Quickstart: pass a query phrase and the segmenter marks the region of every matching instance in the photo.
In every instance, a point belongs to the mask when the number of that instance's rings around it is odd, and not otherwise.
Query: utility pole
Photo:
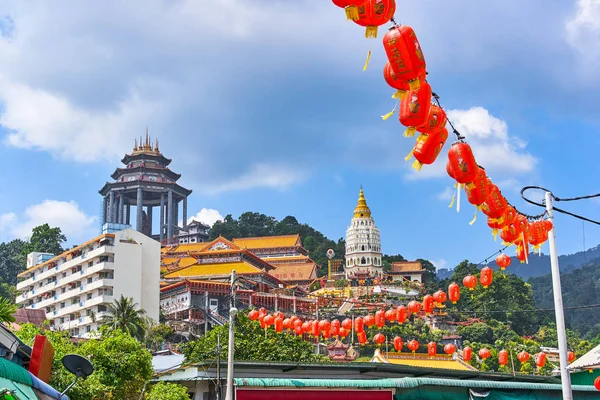
[[[231,275],[231,294],[229,316],[229,326],[228,349],[227,372],[227,384],[225,400],[233,400],[233,387],[234,353],[234,326],[235,316],[238,310],[235,307],[235,288],[236,274],[235,270],[232,270]]]
[[[219,334],[217,338],[217,364],[216,368],[217,368],[216,374],[217,372],[217,376],[216,385],[217,383],[216,392],[216,400],[220,400],[221,396],[221,379],[220,362],[221,364],[220,352],[221,348],[220,343],[220,339],[221,335]]]
[[[562,295],[558,257],[556,248],[555,223],[553,212],[552,196],[552,192],[545,192],[545,202],[548,218],[552,224],[552,228],[548,234],[550,255],[552,279],[556,320],[560,365],[561,380],[563,400],[573,400],[572,394],[570,376],[569,372],[567,368],[568,364],[567,344]]]

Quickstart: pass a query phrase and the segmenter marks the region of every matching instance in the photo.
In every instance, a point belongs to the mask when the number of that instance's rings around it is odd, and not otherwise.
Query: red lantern
[[[414,354],[419,348],[419,343],[415,340],[414,339],[410,341],[407,344],[408,349],[412,351]]]
[[[600,391],[600,376],[598,376],[594,381],[594,386],[596,390]]]
[[[439,132],[445,127],[447,121],[445,112],[442,108],[435,104],[432,104],[429,109],[429,110],[426,122],[422,125],[417,127],[418,131],[425,134],[431,134]]]
[[[344,338],[349,334],[349,330],[343,327],[342,326],[339,330],[339,337],[340,335],[343,339]]]
[[[304,333],[308,333],[311,332],[312,327],[312,323],[307,321],[302,324],[302,329]]]
[[[329,332],[331,327],[331,324],[329,320],[325,319],[319,322],[319,330],[322,332]]]
[[[483,267],[480,273],[480,282],[484,288],[486,288],[490,285],[491,285],[493,278],[493,273],[492,269],[488,267]]]
[[[536,359],[536,365],[540,368],[544,367],[547,359],[547,355],[545,353],[541,352],[537,354]]]
[[[389,22],[394,15],[396,8],[395,0],[363,0],[361,5],[360,3],[357,8],[358,14],[358,19],[353,21],[358,25],[366,27],[365,37],[370,38],[376,38],[377,36],[378,27]]]
[[[364,317],[364,325],[368,328],[373,326],[376,322],[375,317],[372,315],[366,315],[368,316]]]
[[[251,310],[248,314],[249,319],[253,321],[258,319],[259,315],[259,312],[256,310]]]
[[[468,346],[462,350],[462,357],[464,361],[470,361],[472,357],[472,348]]]
[[[299,319],[297,319],[293,322],[292,326],[293,324],[293,329],[296,329],[296,327],[300,327],[302,330],[303,321]]]
[[[392,69],[397,77],[409,83],[410,90],[418,88],[426,73],[426,64],[421,47],[414,31],[410,26],[403,25],[391,27],[383,39],[383,45]]]
[[[461,184],[470,184],[475,178],[479,168],[473,155],[471,148],[467,143],[460,142],[453,143],[448,152],[448,157],[453,176],[456,181]]]
[[[330,336],[330,331],[324,331],[323,330],[322,335],[324,339],[328,339]]]
[[[456,351],[456,347],[454,344],[450,343],[444,346],[444,352],[449,355],[454,353]]]
[[[432,93],[430,85],[425,81],[420,84],[420,88],[411,90],[407,94],[407,95],[401,102],[400,107],[399,120],[401,124],[407,127],[405,134],[406,137],[413,137],[416,131],[416,127],[424,124],[427,120],[427,119],[431,105],[431,99]]]
[[[267,312],[265,308],[260,308],[259,311],[259,315],[267,315]]]
[[[429,342],[428,345],[428,355],[431,357],[436,356],[437,352],[437,344],[434,342]]]
[[[357,21],[359,18],[357,7],[364,0],[333,0],[333,3],[337,6],[345,9],[345,13],[348,20]]]
[[[340,329],[341,329],[339,325],[336,325],[338,326],[332,324],[329,333],[330,335],[336,337],[340,335]]]
[[[517,257],[520,261],[520,263],[525,263],[526,259],[527,261],[527,256],[528,250],[524,250],[526,249],[521,245],[519,244],[517,247],[516,251],[516,255]]]
[[[401,324],[406,321],[406,320],[408,316],[408,311],[406,307],[402,305],[398,307],[396,311],[396,321],[400,324]]]
[[[501,252],[496,258],[496,264],[499,266],[500,270],[504,271],[511,263],[511,258],[505,254]]]
[[[292,320],[289,318],[287,318],[283,320],[283,329],[287,329],[288,330],[292,329]]]
[[[421,304],[418,302],[413,300],[408,303],[408,310],[415,314],[417,314],[420,312],[421,308]]]
[[[264,318],[265,320],[265,315],[259,315],[258,322],[259,320],[259,324],[262,329],[266,329],[267,325],[265,323]]]
[[[523,363],[527,362],[530,358],[530,354],[524,350],[517,355],[518,360],[522,363]]]
[[[507,364],[508,362],[508,358],[509,356],[508,351],[503,349],[498,354],[498,360],[499,364],[503,366]]]
[[[487,217],[487,222],[488,226],[492,229],[492,233],[494,237],[494,240],[498,239],[497,238],[498,230],[500,230],[504,227],[504,223],[499,219]]]
[[[431,314],[434,310],[434,297],[430,295],[425,295],[423,298],[423,310],[427,315]]]
[[[394,347],[397,352],[399,352],[402,350],[403,346],[403,342],[401,337],[396,336],[393,341]]]
[[[364,323],[363,318],[359,317],[355,319],[354,324],[354,329],[356,333],[364,332]]]
[[[449,285],[448,289],[448,293],[450,300],[455,305],[460,298],[460,288],[458,284],[454,282],[453,282]]]
[[[477,285],[477,277],[476,277],[472,275],[468,275],[463,278],[463,285],[472,291]]]
[[[447,296],[445,292],[441,290],[439,290],[434,293],[433,297],[436,303],[445,303],[447,300]]]
[[[379,333],[375,335],[374,334],[373,341],[379,345],[380,345],[386,341],[386,339],[384,335],[380,333]]]
[[[535,221],[528,225],[530,229],[528,237],[530,243],[537,252],[540,248],[545,242],[548,238],[548,232],[545,221]]]
[[[364,331],[362,331],[357,333],[357,337],[359,344],[363,344],[366,343],[366,332]]]
[[[283,330],[283,319],[279,317],[278,317],[274,319],[274,326],[275,330],[277,333],[281,333]]]
[[[384,327],[386,319],[385,318],[385,312],[382,310],[378,310],[375,315],[375,322],[377,327],[380,328]]]
[[[545,220],[543,221],[547,232],[549,232],[551,231],[553,227],[553,223],[549,220]]]
[[[268,327],[274,324],[275,320],[275,318],[271,315],[266,315],[264,318],[264,322],[267,327]]]
[[[576,356],[574,352],[570,351],[568,351],[568,362],[570,363],[576,360],[577,357]]]
[[[274,315],[275,318],[279,317],[283,319],[285,319],[285,316],[283,312],[276,312]]]
[[[490,350],[486,348],[482,348],[479,352],[479,357],[485,360],[491,356],[491,354]]]
[[[512,243],[518,240],[520,236],[520,228],[517,220],[503,227],[501,233],[501,237],[504,242],[508,244]]]
[[[295,334],[299,336],[303,334],[304,332],[302,327],[300,326],[295,326],[294,329]]]
[[[331,321],[331,327],[335,327],[340,328],[341,324],[339,320],[335,319]]]
[[[311,324],[311,332],[314,337],[318,337],[320,334],[319,321],[317,320],[313,320]]]
[[[448,132],[446,128],[442,128],[440,131],[427,134],[421,134],[417,139],[416,143],[411,152],[404,160],[408,160],[411,155],[414,156],[415,160],[412,167],[420,172],[422,165],[430,165],[437,159],[448,137]]]
[[[501,193],[497,186],[490,182],[489,180],[488,185],[488,193],[487,197],[485,201],[481,206],[481,210],[484,214],[490,218],[501,218],[504,214],[508,205],[507,201]]]
[[[348,318],[347,318],[342,321],[341,326],[347,330],[351,330],[352,328],[352,320]]]
[[[386,82],[389,86],[397,90],[397,92],[391,97],[398,98],[399,100],[403,100],[410,89],[410,83],[404,79],[399,78],[395,73],[392,68],[389,60],[384,66],[383,74]],[[426,75],[424,74],[418,78],[418,81],[425,81]]]
[[[452,169],[452,164],[451,166],[450,161],[447,161],[446,167],[446,171],[450,177],[454,180],[455,180],[455,178]]]
[[[392,310],[394,309],[390,310],[387,310],[385,313],[385,318],[387,321],[394,322],[396,319],[396,310]]]
[[[468,186],[465,188],[467,196],[469,203],[474,205],[479,206],[483,204],[487,198],[488,194],[488,179],[484,169],[482,167],[478,167],[476,175],[472,182],[473,186]]]

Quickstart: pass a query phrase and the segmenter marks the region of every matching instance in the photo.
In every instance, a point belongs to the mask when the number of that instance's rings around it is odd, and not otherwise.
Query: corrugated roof
[[[300,236],[297,234],[295,235],[267,236],[265,237],[236,238],[231,241],[241,248],[253,249],[289,247],[301,246]]]
[[[232,263],[204,264],[198,264],[182,269],[173,272],[165,275],[164,278],[169,279],[173,278],[186,277],[206,276],[213,275],[229,275],[233,269],[238,273],[256,273],[262,271],[246,262],[234,262]]]
[[[418,272],[423,270],[421,263],[418,261],[407,261],[403,262],[393,262],[390,269],[391,272]]]
[[[9,380],[25,384],[32,387],[32,378],[29,372],[25,369],[17,364],[0,357],[0,376]]]
[[[316,266],[313,262],[312,264],[306,263],[293,263],[289,264],[275,264],[276,268],[268,273],[283,281],[302,281],[311,280],[316,278]]]
[[[27,323],[31,323],[37,326],[41,326],[46,319],[46,312],[42,309],[33,309],[21,308],[16,310],[16,311],[13,315],[15,318],[15,323],[20,324]]]
[[[593,369],[600,368],[600,344],[587,353],[569,365],[568,368],[572,370],[577,369]]]

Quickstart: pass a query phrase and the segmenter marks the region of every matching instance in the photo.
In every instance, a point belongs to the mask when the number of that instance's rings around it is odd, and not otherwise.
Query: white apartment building
[[[44,309],[52,329],[70,331],[73,337],[89,337],[92,332],[98,329],[102,319],[106,314],[108,305],[121,296],[130,297],[154,320],[159,320],[160,243],[147,236],[132,229],[128,228],[112,233],[106,233],[50,259],[29,268],[19,275],[16,303],[27,308]]]

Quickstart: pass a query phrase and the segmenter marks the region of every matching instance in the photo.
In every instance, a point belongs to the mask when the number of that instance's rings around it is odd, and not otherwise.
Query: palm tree
[[[10,323],[15,321],[15,317],[11,314],[14,314],[16,310],[16,306],[7,299],[3,298],[0,297],[0,323],[6,322]]]
[[[138,308],[138,304],[133,302],[134,299],[121,295],[121,297],[108,306],[108,313],[103,320],[103,326],[107,327],[110,330],[119,330],[130,335],[138,340],[143,340],[145,333],[145,320],[144,322],[145,311]]]

